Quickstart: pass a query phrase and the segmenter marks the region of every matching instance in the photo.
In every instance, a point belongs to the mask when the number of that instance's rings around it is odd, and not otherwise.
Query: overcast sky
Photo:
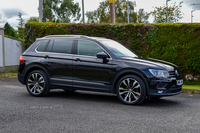
[[[39,4],[39,0],[4,0],[6,1],[1,1],[0,8],[0,27],[4,27],[4,24],[7,22],[13,27],[16,29],[19,21],[17,20],[18,18],[18,13],[20,12],[22,13],[22,17],[25,21],[25,22],[31,17],[37,17],[39,16],[38,9]],[[184,22],[188,23],[191,22],[191,10],[195,9],[196,11],[193,12],[193,22],[200,22],[200,5],[190,5],[193,4],[200,4],[200,0],[172,0],[168,2],[169,6],[173,4],[172,3],[176,2],[178,3],[181,1],[185,2],[183,3],[182,11],[184,14],[184,18],[179,22]],[[138,10],[142,8],[146,11],[148,12],[153,11],[154,7],[162,6],[166,4],[166,0],[128,0],[131,1],[136,1],[136,3],[137,5],[135,10]],[[97,9],[100,3],[101,2],[105,0],[84,0],[85,10],[85,12],[90,11]],[[74,0],[74,2],[78,2],[81,8],[82,4],[82,0]],[[152,23],[153,21],[152,17],[148,20]]]

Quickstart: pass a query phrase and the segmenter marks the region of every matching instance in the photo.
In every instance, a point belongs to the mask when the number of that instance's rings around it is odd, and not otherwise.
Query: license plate
[[[176,80],[177,85],[180,86],[183,84],[183,80]]]

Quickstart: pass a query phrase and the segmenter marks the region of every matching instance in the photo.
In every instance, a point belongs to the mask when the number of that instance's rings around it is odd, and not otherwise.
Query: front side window
[[[104,50],[99,46],[95,43],[90,41],[80,40],[78,40],[77,53],[79,55],[91,56],[95,56],[96,58],[96,54],[100,52],[104,52]]]
[[[73,40],[61,39],[58,39],[54,40],[54,43],[52,48],[52,52],[59,53],[71,54],[73,42]]]

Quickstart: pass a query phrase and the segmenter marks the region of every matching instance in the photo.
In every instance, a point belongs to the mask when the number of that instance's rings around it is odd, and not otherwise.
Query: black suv
[[[122,45],[115,41],[109,39],[97,37],[92,37],[77,35],[55,35],[53,36],[47,36],[37,39],[23,54],[20,58],[20,65],[18,75],[18,80],[27,87],[29,93],[34,96],[44,96],[48,94],[51,88],[52,89],[60,88],[66,91],[85,90],[99,91],[104,92],[115,93],[122,102],[126,104],[139,104],[143,102],[146,97],[151,98],[157,98],[174,95],[181,93],[183,81],[181,77],[181,73],[177,66],[171,63],[154,59],[147,59],[141,58]]]

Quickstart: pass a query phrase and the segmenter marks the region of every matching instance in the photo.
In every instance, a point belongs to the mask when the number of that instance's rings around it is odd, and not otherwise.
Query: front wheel
[[[48,94],[50,90],[49,85],[49,83],[46,75],[43,71],[39,70],[36,70],[32,72],[27,76],[26,82],[26,86],[29,93],[33,96],[44,96]]]
[[[117,95],[120,100],[121,101],[126,104],[133,105],[140,104],[145,100],[146,94],[146,90],[145,85],[141,78],[137,77],[139,76],[131,75],[127,75],[120,79],[118,83],[117,82],[117,87],[116,89]]]

